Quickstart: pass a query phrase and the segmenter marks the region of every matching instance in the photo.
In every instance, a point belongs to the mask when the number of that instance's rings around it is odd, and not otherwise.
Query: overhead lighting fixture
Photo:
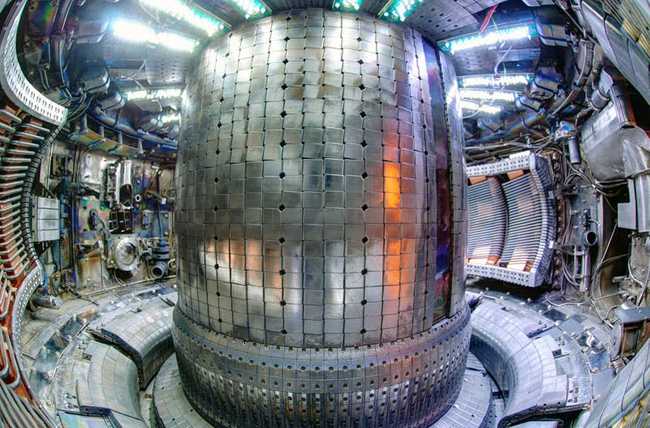
[[[226,29],[226,24],[202,8],[190,2],[179,0],[140,0],[140,3],[150,8],[161,12],[186,23],[203,31],[209,36],[211,36]]]
[[[536,35],[535,29],[529,24],[496,29],[482,33],[477,33],[472,35],[459,37],[439,42],[441,49],[453,55],[461,51],[482,47],[494,45],[508,41],[526,39],[530,39]]]
[[[270,12],[270,8],[260,0],[227,0],[232,4],[241,11],[246,19],[265,15]]]
[[[198,45],[197,41],[175,33],[167,32],[158,32],[144,24],[136,21],[122,19],[118,19],[112,22],[113,34],[117,37],[128,42],[139,43],[146,42],[169,49],[190,52]]]
[[[489,101],[495,101],[514,102],[516,98],[517,93],[512,91],[499,91],[463,89],[461,89],[460,92],[461,98],[466,99],[475,99]]]
[[[461,102],[461,106],[464,110],[477,111],[482,113],[491,114],[497,114],[501,112],[501,107],[492,105],[482,105],[474,102],[463,100]]]
[[[182,93],[182,89],[178,88],[164,88],[166,89],[148,90],[144,89],[140,90],[136,90],[128,91],[124,93],[125,97],[130,101],[139,100],[155,100],[175,98],[179,98]]]
[[[362,4],[364,0],[334,0],[332,8],[336,10],[351,11],[359,11]]]
[[[491,75],[473,76],[464,76],[459,79],[462,87],[489,87],[494,88],[499,87],[518,86],[527,85],[532,79],[532,75],[525,73],[520,73],[516,74],[506,74],[498,76]]]
[[[179,122],[180,120],[180,114],[178,113],[170,113],[168,114],[164,114],[160,116],[160,121],[164,124],[166,124],[174,122]]]
[[[378,16],[390,21],[402,22],[415,11],[415,10],[422,2],[422,0],[389,0],[381,10]]]

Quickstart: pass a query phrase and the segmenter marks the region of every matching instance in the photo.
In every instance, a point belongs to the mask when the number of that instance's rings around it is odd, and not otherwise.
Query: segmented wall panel
[[[445,102],[441,92],[432,100],[423,42],[420,34],[369,17],[310,9],[254,21],[207,46],[185,93],[177,174],[178,200],[176,218],[179,258],[179,295],[174,332],[180,371],[188,399],[204,417],[216,424],[284,426],[318,420],[329,425],[351,424],[363,418],[365,426],[422,426],[440,416],[457,395],[468,344],[467,314],[461,303],[451,322],[447,319],[452,273],[447,241],[440,250],[437,239],[438,221],[451,226],[453,211],[462,213],[462,194],[437,199],[438,178],[452,175],[448,162],[437,163],[438,151],[448,154],[446,127],[435,131],[444,145],[435,147],[432,106]],[[400,343],[388,355],[393,363],[373,361],[377,347]],[[325,379],[338,380],[326,387]],[[432,72],[440,80],[439,68]]]
[[[494,177],[488,177],[487,179],[479,183],[468,186],[468,228],[471,232],[473,238],[468,242],[467,251],[467,258],[472,261],[488,263],[496,258],[500,257],[503,251],[507,219],[508,219],[505,198],[500,182]]]
[[[466,256],[466,270],[468,274],[501,280],[527,286],[535,287],[544,283],[551,266],[556,227],[556,206],[549,160],[536,155],[520,155],[501,161],[468,167],[467,176],[485,180],[468,186],[468,250]]]
[[[537,255],[537,248],[541,238],[543,223],[543,218],[537,215],[541,210],[541,202],[536,196],[537,191],[532,180],[530,172],[510,181],[505,182],[502,186],[506,199],[508,223],[504,249],[501,257],[500,264],[513,269],[526,270],[528,263],[532,263]]]

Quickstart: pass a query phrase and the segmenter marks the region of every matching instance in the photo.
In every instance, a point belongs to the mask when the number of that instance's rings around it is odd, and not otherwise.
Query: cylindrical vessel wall
[[[438,246],[439,222],[449,225],[456,200],[438,195],[441,175],[451,176],[451,164],[438,162],[437,155],[449,145],[444,131],[434,129],[444,111],[431,105],[444,103],[438,69],[428,66],[423,39],[416,32],[368,17],[313,9],[282,14],[252,22],[213,42],[205,49],[189,81],[184,101],[177,175],[178,199],[176,218],[179,272],[179,302],[176,310],[174,335],[185,392],[200,413],[218,425],[305,423],[324,422],[337,425],[360,419],[369,427],[395,422],[403,426],[422,426],[439,416],[451,404],[460,384],[469,338],[466,309],[449,314],[451,271],[449,241]]]

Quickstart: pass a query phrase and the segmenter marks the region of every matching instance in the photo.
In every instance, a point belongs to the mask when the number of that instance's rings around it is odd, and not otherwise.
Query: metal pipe
[[[575,135],[567,140],[567,143],[569,155],[569,159],[572,164],[580,164],[582,161],[579,147],[577,139]]]
[[[140,139],[147,142],[176,149],[177,145],[175,141],[163,138],[147,133],[138,131],[126,124],[119,122],[117,118],[112,118],[100,109],[97,106],[93,111],[89,113],[91,117],[103,125],[115,131],[121,132],[135,139]]]
[[[152,268],[152,274],[155,279],[159,279],[163,277],[164,277],[167,272],[168,268],[168,262],[166,261],[161,260],[155,263],[155,264]]]
[[[479,139],[466,141],[466,145],[470,146],[472,145],[486,143],[513,138],[521,135],[525,133],[539,134],[540,139],[545,136],[532,128],[544,122],[546,117],[545,110],[540,110],[540,112],[533,112],[526,114],[522,114],[520,113],[511,120],[504,130],[495,133]]]

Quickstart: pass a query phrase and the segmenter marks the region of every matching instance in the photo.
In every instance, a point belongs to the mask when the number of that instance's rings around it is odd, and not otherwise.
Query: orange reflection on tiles
[[[384,208],[400,208],[400,165],[397,163],[384,162]]]

